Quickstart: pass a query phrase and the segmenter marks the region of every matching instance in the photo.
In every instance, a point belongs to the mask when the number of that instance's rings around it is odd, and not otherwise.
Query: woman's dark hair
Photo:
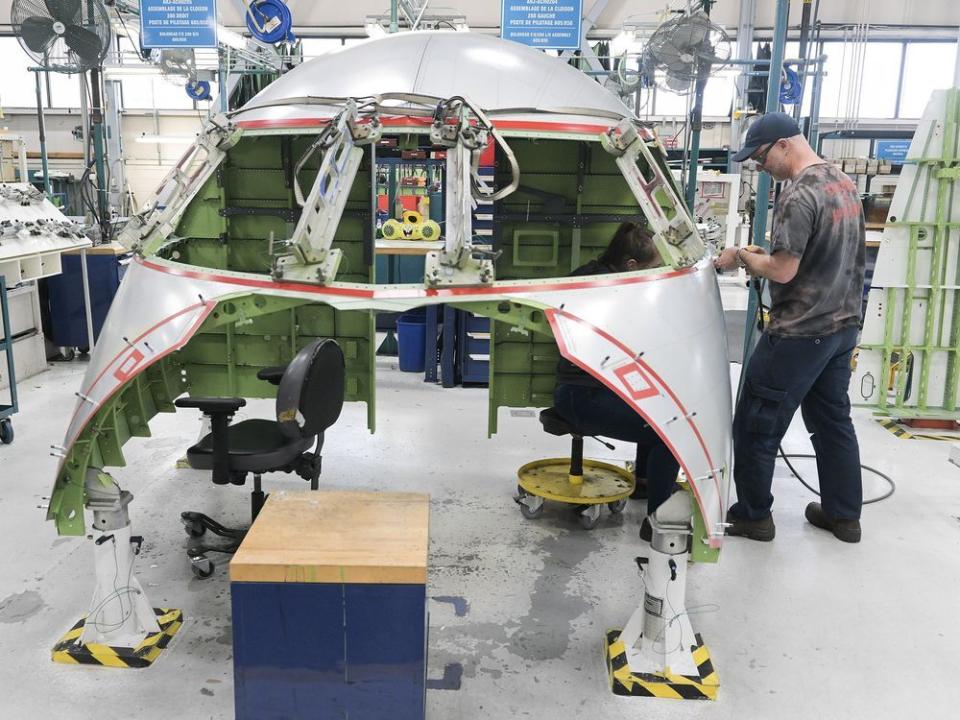
[[[644,268],[652,265],[654,261],[659,259],[659,254],[649,230],[645,225],[629,222],[623,222],[617,229],[606,251],[600,256],[599,261],[612,269],[621,270],[625,268],[627,262],[632,259]]]

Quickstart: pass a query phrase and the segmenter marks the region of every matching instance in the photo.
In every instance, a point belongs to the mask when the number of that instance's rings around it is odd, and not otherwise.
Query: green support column
[[[767,83],[766,112],[773,112],[779,110],[780,69],[783,64],[789,17],[790,0],[777,0],[776,21],[773,37],[773,43]],[[752,240],[753,244],[766,249],[768,245],[766,235],[769,198],[771,179],[768,173],[760,172],[758,182],[756,207],[753,225],[754,236]],[[757,339],[757,335],[751,329],[756,320],[758,304],[755,294],[751,292],[748,299],[743,354],[743,367],[745,368]]]

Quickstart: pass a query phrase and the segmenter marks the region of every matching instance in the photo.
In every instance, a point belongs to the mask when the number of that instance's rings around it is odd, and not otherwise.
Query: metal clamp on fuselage
[[[238,143],[243,131],[221,113],[208,120],[194,144],[167,175],[152,198],[145,204],[139,213],[133,215],[118,234],[118,241],[129,249],[146,256],[154,253],[172,233],[189,204],[225,158],[228,150]]]
[[[616,163],[647,218],[656,244],[664,262],[676,268],[694,265],[704,255],[704,245],[695,225],[666,166],[661,164],[648,147],[647,143],[660,143],[652,134],[647,139],[633,121],[625,119],[601,136],[601,144],[605,150],[616,157]],[[657,156],[665,156],[665,150]]]
[[[284,250],[273,258],[272,276],[276,279],[283,279],[324,284],[334,281],[343,253],[331,247],[362,158],[362,146],[378,142],[383,132],[377,113],[367,115],[361,120],[356,103],[349,99],[340,113],[328,123],[317,139],[300,158],[294,169],[294,189],[296,201],[303,209],[292,236],[283,246]],[[304,199],[298,179],[299,173],[315,153],[321,156],[320,166],[308,196]]]
[[[432,143],[447,147],[446,160],[446,200],[445,241],[443,250],[427,254],[425,261],[425,281],[430,286],[454,286],[489,284],[495,280],[494,264],[497,254],[473,245],[472,215],[477,197],[493,202],[512,193],[519,185],[519,170],[512,152],[483,112],[461,97],[453,97],[438,104],[430,134]],[[502,148],[511,166],[512,182],[495,193],[479,176],[479,157],[492,139]]]

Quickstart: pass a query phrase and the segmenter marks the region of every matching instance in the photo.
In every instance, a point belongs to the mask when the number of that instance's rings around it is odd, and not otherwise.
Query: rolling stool
[[[580,506],[579,522],[584,529],[592,529],[598,523],[602,505],[606,504],[612,514],[619,514],[624,508],[628,498],[635,489],[634,476],[624,469],[608,463],[583,458],[583,439],[585,434],[570,425],[555,408],[548,408],[540,412],[539,418],[544,430],[555,436],[572,435],[571,457],[539,460],[523,465],[518,471],[519,484],[517,502],[524,517],[531,520],[540,516],[545,499]]]

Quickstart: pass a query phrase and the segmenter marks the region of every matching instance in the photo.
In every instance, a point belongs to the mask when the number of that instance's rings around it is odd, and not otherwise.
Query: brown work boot
[[[858,543],[861,539],[861,527],[858,519],[832,519],[826,516],[819,502],[810,502],[805,509],[805,516],[808,522],[816,527],[826,530],[831,531],[836,538],[846,543]]]
[[[734,536],[745,537],[752,540],[764,542],[768,542],[773,540],[775,536],[775,526],[771,515],[761,520],[754,521],[740,518],[728,511],[726,519],[728,526],[725,531],[726,536]]]

